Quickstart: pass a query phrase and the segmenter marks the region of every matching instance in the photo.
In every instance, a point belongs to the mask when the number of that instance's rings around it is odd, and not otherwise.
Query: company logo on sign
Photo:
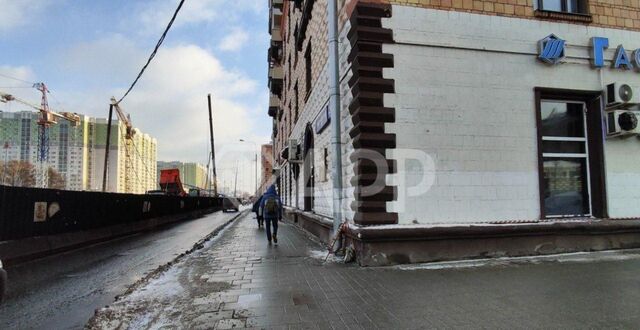
[[[539,60],[551,65],[559,63],[565,56],[565,41],[551,33],[550,35],[538,41],[538,58]],[[615,51],[613,58],[609,59],[611,63],[610,68],[624,70],[640,69],[640,48],[636,49],[629,53],[625,49],[622,45],[618,45]],[[609,47],[609,39],[604,37],[592,37],[590,42],[591,54],[590,62],[593,68],[601,68],[605,66],[605,52]]]
[[[565,41],[552,34],[549,35],[538,42],[539,47],[539,52],[538,59],[549,64],[555,64],[565,57]]]

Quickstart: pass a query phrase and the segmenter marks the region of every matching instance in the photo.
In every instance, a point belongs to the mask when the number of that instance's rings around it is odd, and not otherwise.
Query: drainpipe
[[[341,136],[341,109],[339,77],[339,58],[338,25],[338,7],[337,0],[328,0],[328,45],[329,47],[328,60],[330,96],[331,124],[332,135],[331,139],[332,151],[333,151],[332,164],[333,208],[333,231],[334,235],[337,233],[342,222],[342,198],[343,190]]]

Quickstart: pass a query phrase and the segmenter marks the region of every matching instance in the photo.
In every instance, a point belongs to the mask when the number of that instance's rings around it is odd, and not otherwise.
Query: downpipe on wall
[[[342,169],[341,116],[339,76],[338,19],[338,7],[337,0],[327,0],[328,12],[328,43],[329,51],[328,55],[329,71],[330,105],[332,121],[331,122],[331,143],[333,155],[332,160],[333,213],[333,235],[339,235],[339,229],[343,221],[342,216],[343,182]],[[335,252],[341,249],[340,239],[335,237],[339,243],[335,247]]]

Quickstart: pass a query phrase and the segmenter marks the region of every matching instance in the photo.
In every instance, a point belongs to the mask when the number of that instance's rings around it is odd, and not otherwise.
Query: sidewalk
[[[623,261],[500,265],[491,267],[415,270],[402,270],[398,268],[363,268],[331,262],[323,264],[325,248],[312,242],[293,226],[280,223],[279,245],[267,246],[264,231],[257,229],[253,213],[239,219],[212,241],[174,265],[165,272],[110,306],[99,311],[89,324],[88,328],[167,328],[219,329],[240,328],[298,329],[501,328],[631,328],[640,324],[637,304],[640,300],[640,260],[637,256]]]

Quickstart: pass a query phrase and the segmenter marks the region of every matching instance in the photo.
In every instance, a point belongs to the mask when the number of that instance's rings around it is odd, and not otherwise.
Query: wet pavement
[[[145,232],[77,250],[22,264],[8,269],[9,285],[8,299],[0,308],[0,329],[80,329],[94,313],[95,309],[112,303],[115,297],[147,273],[172,260],[178,255],[191,248],[198,241],[237,214],[217,212],[201,218],[163,227],[151,232]]]
[[[223,329],[235,328],[310,329],[491,328],[508,329],[553,328],[638,328],[640,324],[640,256],[628,253],[618,258],[599,259],[595,257],[566,262],[551,259],[496,263],[477,267],[452,267],[425,269],[418,267],[362,268],[352,264],[345,265],[334,261],[324,264],[323,247],[311,241],[291,225],[280,224],[279,245],[268,245],[263,231],[257,228],[252,214],[235,222],[214,241],[178,262],[166,272],[98,313],[89,324],[90,328],[154,329],[158,328]]]

